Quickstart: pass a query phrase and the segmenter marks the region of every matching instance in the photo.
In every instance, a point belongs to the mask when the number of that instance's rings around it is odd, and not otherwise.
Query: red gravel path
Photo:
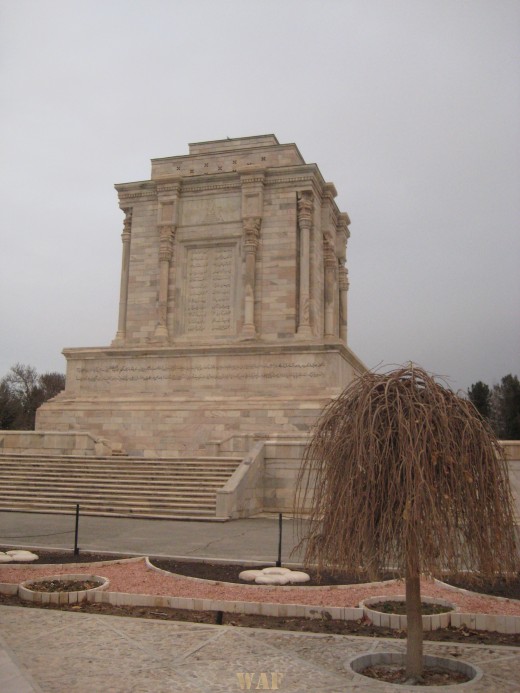
[[[282,587],[242,585],[227,583],[217,583],[157,572],[146,567],[145,559],[131,562],[116,562],[108,565],[88,564],[46,565],[14,568],[6,565],[0,566],[0,583],[18,583],[28,579],[67,573],[98,574],[110,579],[109,591],[153,595],[239,601],[280,603],[325,606],[354,607],[363,599],[376,596],[404,595],[404,583],[394,581],[364,585],[321,587]],[[422,596],[438,597],[452,601],[463,613],[479,613],[501,615],[520,615],[520,601],[510,600],[476,594],[469,595],[437,585],[433,581],[421,580]]]

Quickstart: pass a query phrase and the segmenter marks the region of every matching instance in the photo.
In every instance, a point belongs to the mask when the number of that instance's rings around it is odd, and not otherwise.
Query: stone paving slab
[[[198,693],[205,692],[230,693],[247,689],[246,673],[252,675],[249,690],[278,690],[284,693],[385,693],[414,690],[409,687],[390,686],[347,672],[343,662],[360,652],[403,651],[405,642],[385,639],[313,634],[178,622],[172,622],[6,606],[0,608],[0,676],[0,690],[4,693],[77,693]],[[425,643],[425,653],[462,659],[483,669],[483,677],[473,685],[443,687],[444,693],[464,692],[479,693],[512,693],[520,690],[520,653],[517,648],[441,643]]]

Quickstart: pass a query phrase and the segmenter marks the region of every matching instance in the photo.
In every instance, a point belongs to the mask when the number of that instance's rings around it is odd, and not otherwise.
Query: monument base
[[[161,347],[69,349],[64,351],[67,361],[66,390],[38,410],[36,425],[37,430],[71,431],[80,429],[122,445],[129,454],[151,456],[181,456],[189,452],[204,452],[210,442],[244,434],[268,437],[274,433],[304,434],[310,429],[326,403],[338,394],[365,367],[343,343],[322,344],[239,344],[231,346]]]

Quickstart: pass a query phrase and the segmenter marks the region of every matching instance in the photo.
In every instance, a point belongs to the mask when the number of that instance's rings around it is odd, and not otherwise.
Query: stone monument
[[[64,349],[67,362],[66,390],[38,410],[37,429],[56,431],[86,431],[133,455],[169,457],[210,450],[215,442],[235,436],[251,439],[305,435],[321,410],[364,366],[347,346],[347,307],[348,277],[345,265],[349,218],[335,205],[335,185],[324,180],[316,164],[306,164],[295,144],[280,144],[274,134],[191,144],[189,154],[152,160],[151,180],[115,185],[124,217],[120,298],[117,332],[111,346]]]

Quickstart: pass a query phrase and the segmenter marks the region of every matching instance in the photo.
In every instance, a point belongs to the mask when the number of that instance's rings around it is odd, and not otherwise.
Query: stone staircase
[[[216,520],[216,493],[231,476],[241,461],[241,457],[208,457],[162,458],[56,455],[34,455],[18,453],[2,453],[0,457],[0,510],[52,513],[72,513],[79,502],[81,514],[145,518]]]

